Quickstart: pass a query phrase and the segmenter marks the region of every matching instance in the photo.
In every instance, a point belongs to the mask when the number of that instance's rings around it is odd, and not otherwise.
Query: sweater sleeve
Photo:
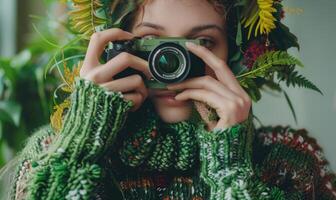
[[[257,177],[252,166],[252,162],[251,158],[252,154],[252,146],[253,132],[252,126],[249,126],[248,119],[229,128],[223,129],[213,129],[212,131],[208,131],[202,126],[198,135],[200,144],[200,155],[201,167],[200,176],[210,187],[210,200],[227,199],[238,199],[242,200],[247,199],[284,199],[283,191],[275,187],[273,188],[267,186],[260,180]]]
[[[336,175],[331,169],[322,149],[315,138],[311,137],[306,129],[295,129],[288,126],[264,126],[256,129],[256,133],[254,149],[255,154],[254,157],[258,164],[258,171],[259,175],[264,181],[276,186],[286,191],[286,199],[294,199],[295,195],[301,199],[311,199],[336,200]]]
[[[27,147],[22,153],[22,162],[25,169],[23,173],[21,169],[18,178],[24,173],[29,172],[26,179],[24,190],[25,195],[20,195],[27,197],[21,199],[92,199],[94,194],[95,189],[104,175],[103,169],[99,164],[107,151],[114,143],[115,137],[124,124],[127,116],[127,112],[132,106],[132,102],[125,100],[120,92],[108,91],[102,87],[90,81],[77,77],[75,80],[74,90],[70,97],[71,103],[68,111],[64,119],[62,128],[55,136],[47,150],[38,155],[30,155],[24,151],[29,151]],[[18,193],[23,191],[16,191],[16,197]],[[19,184],[17,180],[16,186]]]

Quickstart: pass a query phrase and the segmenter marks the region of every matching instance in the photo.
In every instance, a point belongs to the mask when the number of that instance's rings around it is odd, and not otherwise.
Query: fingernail
[[[191,48],[198,46],[197,45],[191,42],[188,42],[188,41],[184,44],[188,47],[192,47]]]

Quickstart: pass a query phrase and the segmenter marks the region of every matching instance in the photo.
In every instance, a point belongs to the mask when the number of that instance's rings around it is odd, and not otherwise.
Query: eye
[[[142,36],[142,38],[147,39],[153,39],[159,37],[155,35],[148,35],[150,34]]]
[[[210,49],[215,45],[215,41],[214,40],[210,38],[200,37],[201,38],[196,38],[202,40],[203,44],[202,46],[204,46],[209,49]]]

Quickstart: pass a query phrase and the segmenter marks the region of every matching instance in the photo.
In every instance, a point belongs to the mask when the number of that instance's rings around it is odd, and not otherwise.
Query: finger
[[[114,62],[113,59],[106,63],[105,65],[109,66],[106,68],[108,73],[112,74],[113,76],[118,73],[124,70],[128,67],[134,68],[135,69],[144,73],[144,74],[149,80],[152,76],[149,70],[148,61],[143,59],[139,57],[126,52],[123,52],[118,55],[119,56],[114,57],[116,58]],[[110,72],[109,69],[109,68],[111,68]]]
[[[148,95],[148,91],[143,81],[141,76],[137,74],[115,80],[101,84],[101,85],[111,91],[119,91],[123,93],[132,91],[134,90],[142,94],[142,95],[145,99]]]
[[[183,101],[184,100],[195,100],[203,102],[207,104],[211,107],[217,110],[218,109],[219,109],[221,105],[226,98],[215,93],[214,92],[202,89],[187,89],[175,96],[175,99]]]
[[[217,80],[210,76],[201,76],[203,77],[199,77],[188,79],[180,83],[176,83],[167,85],[167,89],[171,90],[175,90],[188,89],[188,88],[193,89],[205,89],[209,90],[229,99],[230,99],[234,100],[237,96],[237,94],[232,91],[227,87],[221,83]]]
[[[135,111],[141,106],[144,99],[142,95],[143,94],[141,94],[137,92],[135,93],[133,93],[123,94],[124,98],[133,102],[133,106],[130,111]]]
[[[95,68],[93,72],[90,75],[92,80],[93,78],[97,83],[101,83],[106,82],[112,80],[113,76],[114,76],[129,67],[133,68],[139,71],[143,72],[148,79],[151,77],[151,73],[149,71],[148,63],[146,60],[125,52],[123,52],[118,55],[100,67]]]
[[[216,75],[219,81],[225,84],[231,89],[234,91],[241,91],[242,89],[238,81],[235,77],[231,70],[229,68],[225,61],[224,61],[211,52],[210,50],[200,45],[195,45],[197,44],[187,42],[186,44],[187,48],[197,56],[203,59],[206,64],[211,68],[212,68]]]
[[[82,71],[88,71],[98,65],[99,65],[99,59],[107,43],[111,41],[112,42],[116,40],[128,40],[134,38],[134,36],[132,33],[124,31],[121,29],[115,28],[111,28],[113,29],[108,29],[100,32],[96,32],[92,34],[88,47],[83,65],[85,67]]]

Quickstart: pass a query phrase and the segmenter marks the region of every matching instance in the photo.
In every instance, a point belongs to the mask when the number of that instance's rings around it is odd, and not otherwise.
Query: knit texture
[[[71,95],[71,105],[65,117],[61,131],[57,134],[47,125],[37,131],[27,144],[20,156],[20,161],[13,186],[12,199],[130,199],[151,199],[155,200],[190,199],[196,200],[207,199],[213,200],[226,199],[336,199],[336,179],[316,141],[309,136],[305,130],[295,130],[288,127],[263,127],[255,129],[250,118],[229,128],[207,131],[203,123],[195,123],[188,120],[170,124],[163,122],[154,111],[153,105],[147,100],[137,112],[129,112],[133,102],[124,99],[121,93],[108,91],[92,82],[76,77],[74,91]]]

